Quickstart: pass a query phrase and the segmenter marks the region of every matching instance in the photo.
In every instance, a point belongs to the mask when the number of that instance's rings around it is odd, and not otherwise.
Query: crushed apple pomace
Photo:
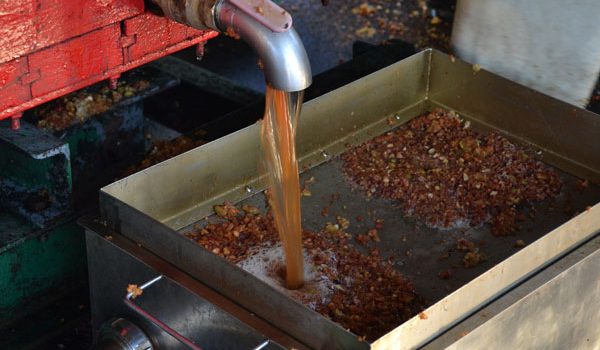
[[[137,286],[139,285],[133,284],[129,284],[127,288],[127,292],[132,294],[132,299],[134,299],[141,295],[142,295],[143,291],[142,289]]]
[[[311,262],[319,279],[327,279],[332,282],[330,290],[326,295],[298,300],[360,336],[365,336],[367,340],[377,339],[422,310],[424,304],[421,298],[417,295],[411,282],[396,271],[392,260],[383,258],[378,249],[370,248],[368,253],[362,253],[351,244],[352,236],[342,229],[348,225],[346,218],[338,217],[339,224],[330,224],[320,232],[303,231],[303,247]],[[279,243],[279,238],[270,212],[261,215],[258,209],[247,205],[241,210],[229,203],[215,207],[219,222],[211,222],[202,227],[198,227],[186,235],[208,250],[234,263],[240,263],[249,258],[260,248],[272,247]]]
[[[502,136],[492,132],[484,134],[471,130],[469,122],[464,122],[453,112],[437,109],[433,112],[422,115],[395,129],[347,151],[341,157],[344,163],[344,171],[353,184],[363,190],[368,197],[381,197],[398,201],[405,215],[417,217],[430,226],[440,228],[450,228],[474,226],[490,222],[493,235],[507,235],[516,231],[518,222],[526,219],[521,210],[527,205],[556,196],[560,191],[562,184],[559,174],[553,169],[536,160],[525,151]]]

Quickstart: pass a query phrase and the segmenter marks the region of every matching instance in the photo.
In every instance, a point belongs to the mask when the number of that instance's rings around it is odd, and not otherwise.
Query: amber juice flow
[[[271,210],[284,248],[286,264],[286,287],[290,289],[296,289],[301,287],[304,281],[303,270],[304,272],[302,251],[299,171],[295,148],[295,135],[298,116],[301,108],[303,92],[285,92],[267,86],[266,97],[266,108],[262,128],[261,141],[262,141],[268,177]]]

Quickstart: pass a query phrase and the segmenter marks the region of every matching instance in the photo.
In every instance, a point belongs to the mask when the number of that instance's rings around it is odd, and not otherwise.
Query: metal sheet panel
[[[600,230],[600,204],[597,205],[561,226],[494,267],[490,269],[469,283],[428,308],[425,312],[427,319],[417,316],[408,321],[378,340],[373,345],[373,349],[410,349],[424,345],[466,317],[496,298],[533,274],[592,237]]]
[[[532,0],[528,1],[514,0],[458,0],[456,4],[452,32],[452,46],[455,53],[463,59],[491,68],[495,73],[561,99],[569,103],[583,107],[588,103],[600,72],[600,28],[597,24],[597,17],[600,12],[600,3],[595,0],[584,0],[568,3],[562,0]]]
[[[362,348],[367,344],[357,342],[355,336],[277,291],[251,275],[200,247],[176,231],[194,223],[212,213],[212,206],[226,200],[236,202],[253,194],[264,187],[258,166],[260,158],[259,125],[255,125],[186,153],[103,188],[101,192],[101,210],[109,225],[192,275],[269,320],[276,320],[279,327],[314,348]],[[404,122],[433,106],[440,105],[463,112],[488,106],[483,116],[467,114],[477,125],[499,128],[508,124],[510,132],[525,140],[532,128],[527,123],[519,130],[524,114],[505,114],[490,104],[478,105],[476,98],[468,98],[468,94],[494,95],[496,90],[504,91],[515,99],[514,105],[527,104],[531,110],[544,109],[546,104],[555,102],[548,98],[530,99],[531,90],[490,74],[487,82],[473,87],[471,83],[474,74],[489,74],[484,72],[474,72],[470,65],[463,63],[452,66],[448,57],[434,51],[426,51],[307,103],[299,123],[298,150],[303,168],[313,167],[344,151],[348,144],[355,144],[371,138],[393,127],[387,123],[390,116],[399,123]],[[372,344],[373,348],[411,348],[421,346],[476,310],[590,237],[600,229],[600,206],[591,210],[566,223],[472,281],[426,310],[427,320],[412,319]],[[579,128],[594,130],[580,134],[567,134],[561,138],[582,138],[581,143],[595,145],[589,135],[600,131],[600,126],[585,111],[572,107],[585,118],[576,119]],[[554,164],[574,164],[579,166],[564,168],[577,174],[586,173],[593,179],[600,177],[593,157],[577,155],[576,162]],[[562,142],[546,145],[548,153],[563,154]],[[485,121],[502,119],[513,118],[511,123],[495,124]],[[279,322],[282,310],[291,318]],[[561,108],[572,108],[562,103]]]
[[[524,298],[447,348],[448,350],[467,349],[541,349],[545,350],[574,349],[583,350],[600,348],[600,278],[600,249],[579,262]]]
[[[85,218],[82,224],[87,227],[86,236],[90,282],[92,321],[93,328],[96,333],[102,323],[114,317],[124,317],[136,323],[145,330],[157,348],[166,349],[185,349],[186,347],[148,321],[135,314],[123,302],[129,284],[141,284],[159,275],[164,275],[163,280],[144,292],[142,297],[136,303],[142,307],[149,313],[205,349],[238,348],[252,349],[266,339],[274,341],[267,349],[282,349],[277,343],[290,347],[303,349],[302,345],[278,331],[262,320],[198,282],[123,237],[111,232],[91,219]],[[110,236],[110,240],[102,236]]]
[[[553,279],[579,263],[595,252],[600,251],[600,234],[596,236],[564,257],[549,266],[508,292],[484,307],[461,322],[451,329],[422,348],[424,350],[431,350],[444,349],[453,344],[487,322],[491,320],[511,306],[514,305],[527,296],[546,284]],[[531,317],[538,318],[540,326],[545,320],[539,319],[537,314],[532,314]],[[574,318],[570,320],[574,323]]]
[[[178,156],[107,186],[101,190],[101,196],[108,195],[131,206],[174,229],[180,229],[212,213],[212,206],[222,202],[226,199],[233,202],[249,196],[245,188],[264,189],[263,173],[258,167],[262,154],[260,143],[260,125],[257,124]],[[302,167],[311,167],[329,159],[322,154],[325,150],[329,155],[340,154],[348,143],[359,143],[390,128],[386,118],[397,114],[403,120],[407,120],[423,111],[429,55],[427,51],[346,86],[343,90],[335,91],[305,104],[299,120],[297,150]]]

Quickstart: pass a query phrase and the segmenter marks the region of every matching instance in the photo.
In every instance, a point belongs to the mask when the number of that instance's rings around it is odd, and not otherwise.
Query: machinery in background
[[[12,207],[4,206],[0,218],[0,291],[4,297],[0,302],[0,314],[5,315],[0,325],[0,347],[19,348],[34,341],[49,342],[54,332],[61,330],[69,333],[78,328],[78,336],[59,340],[69,348],[78,344],[89,344],[89,319],[86,254],[83,230],[76,223],[77,218],[96,207],[99,187],[203,143],[219,138],[256,122],[262,115],[264,101],[260,95],[195,64],[195,48],[190,48],[178,55],[164,58],[122,76],[118,89],[146,81],[144,89],[111,105],[107,110],[83,120],[75,119],[56,128],[37,128],[46,115],[37,108],[24,114],[21,130],[15,132],[6,127],[0,128],[0,150],[6,155],[11,154],[12,164],[24,164],[19,168],[29,173],[10,174],[11,167],[0,167],[0,191],[10,190],[10,180],[27,178],[30,182],[21,188],[27,201],[13,200]],[[381,47],[358,42],[354,45],[354,59],[315,77],[315,83],[305,92],[306,99],[312,99],[415,53],[413,45],[395,41]],[[63,200],[50,201],[49,180],[58,181],[72,181],[72,189]],[[106,84],[101,83],[77,93],[84,98],[106,90]],[[48,205],[65,206],[64,211],[53,211],[53,216],[42,219]],[[68,167],[52,166],[68,158],[55,148],[69,150]],[[23,147],[45,139],[33,155]],[[16,191],[9,196],[2,192],[2,199],[16,198]],[[34,327],[29,320],[32,314],[39,320]],[[49,155],[38,160],[35,154]]]
[[[152,83],[141,92],[125,96],[112,106],[106,106],[102,117],[86,124],[79,123],[88,113],[77,114],[78,121],[58,128],[37,128],[30,109],[106,79],[111,90],[118,94],[126,83],[117,81],[126,71],[195,44],[200,53],[205,41],[216,36],[217,32],[209,30],[196,30],[148,11],[144,0],[87,0],[81,1],[19,0],[0,3],[0,163],[0,292],[3,296],[0,301],[0,328],[54,301],[44,291],[64,285],[58,293],[50,293],[59,298],[65,296],[71,287],[77,288],[85,277],[86,271],[82,232],[74,221],[88,206],[83,198],[96,190],[98,185],[111,180],[120,170],[119,163],[136,153],[144,152],[143,99],[177,83],[173,77],[154,77]],[[41,324],[39,329],[50,325],[55,320],[50,318]],[[31,117],[30,122],[20,120],[24,114]]]
[[[19,18],[3,23],[2,29],[13,35],[22,34],[19,38],[25,42],[21,47],[13,40],[8,42],[2,53],[5,59],[12,58],[0,72],[11,73],[0,93],[0,119],[10,117],[12,130],[19,129],[22,112],[26,109],[108,77],[112,91],[104,91],[84,97],[64,100],[64,105],[47,120],[38,121],[38,127],[52,130],[57,138],[40,134],[26,125],[20,133],[12,135],[5,130],[0,131],[0,137],[16,146],[17,150],[6,151],[2,164],[5,175],[2,180],[2,204],[42,227],[68,209],[67,204],[73,183],[78,176],[86,181],[102,181],[96,171],[104,172],[103,162],[93,162],[77,174],[71,171],[71,157],[75,161],[81,149],[90,148],[89,144],[114,140],[114,147],[110,147],[118,161],[124,152],[134,151],[141,142],[134,134],[139,127],[141,113],[137,113],[137,123],[131,120],[130,115],[136,113],[132,110],[122,113],[122,118],[109,119],[108,124],[88,130],[92,134],[75,136],[68,132],[63,134],[76,120],[81,121],[91,114],[108,110],[109,106],[142,91],[148,95],[161,89],[146,82],[138,82],[131,86],[119,86],[117,79],[122,72],[185,47],[216,36],[216,29],[247,41],[257,52],[263,65],[266,79],[271,86],[284,91],[300,91],[309,86],[312,80],[310,64],[302,42],[292,26],[291,15],[271,1],[257,0],[155,0],[157,10],[169,17],[203,31],[198,31],[151,14],[134,12],[144,10],[144,4],[135,2],[92,2],[71,14],[68,6],[40,6],[27,15],[44,25],[51,23],[42,20],[47,13],[60,13],[56,25],[46,28],[57,38],[40,42],[39,37],[45,37],[44,31],[35,32],[28,37]],[[5,5],[7,12],[20,10],[25,11],[28,6]],[[11,70],[9,65],[24,64],[25,71]],[[119,127],[127,134],[115,139],[114,135]],[[18,153],[28,153],[31,159],[20,161]],[[46,168],[40,172],[38,159],[46,162]],[[46,204],[27,204],[41,200]],[[96,160],[105,156],[90,155]],[[72,19],[82,23],[71,23]],[[136,27],[136,22],[144,25]]]
[[[97,188],[123,176],[132,163],[140,160],[148,146],[147,139],[153,134],[155,140],[173,138],[178,132],[148,122],[144,117],[144,99],[181,84],[179,77],[150,68],[129,74],[126,71],[196,44],[196,56],[202,56],[204,42],[217,35],[219,18],[230,35],[241,36],[255,46],[265,64],[267,81],[283,90],[300,91],[310,84],[312,77],[304,47],[292,27],[290,15],[272,2],[259,1],[156,1],[160,6],[141,0],[91,0],[82,2],[18,1],[0,5],[0,42],[3,48],[0,54],[0,73],[2,85],[0,89],[0,248],[0,291],[5,296],[0,302],[0,328],[9,327],[11,323],[66,295],[85,279],[86,268],[82,232],[74,222],[80,215],[97,206]],[[232,108],[256,97],[255,93],[239,89],[233,98]],[[28,341],[13,329],[0,335],[0,341]],[[62,96],[106,79],[109,88],[97,85],[68,96]],[[186,4],[189,8],[185,18],[175,9]],[[188,26],[171,21],[167,16],[185,21]],[[52,288],[62,289],[59,293],[45,293]],[[51,100],[51,105],[32,109]]]
[[[56,2],[51,0],[20,0],[3,2],[0,6],[0,83],[0,120],[10,118],[12,128],[17,129],[23,112],[31,108],[102,80],[108,80],[111,87],[116,87],[117,80],[123,72],[139,66],[192,45],[199,45],[200,52],[205,41],[217,35],[215,31],[200,31],[146,11],[144,0],[73,0]]]
[[[570,6],[559,0],[513,1],[459,0],[457,4],[452,35],[452,45],[456,55],[468,61],[479,64],[495,73],[564,101],[584,108],[589,102],[600,72],[600,28],[597,24],[600,7],[600,3],[593,0],[580,1]]]

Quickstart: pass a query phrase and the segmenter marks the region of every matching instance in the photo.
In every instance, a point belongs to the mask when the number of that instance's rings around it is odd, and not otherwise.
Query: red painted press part
[[[22,113],[19,113],[12,116],[11,117],[11,121],[10,128],[13,130],[18,130],[20,127],[20,118],[22,117]]]
[[[18,127],[20,114],[28,109],[103,80],[107,80],[114,85],[121,73],[187,47],[196,45],[216,36],[216,31],[199,31],[145,11],[144,0],[14,0],[0,2],[0,120],[11,118],[11,126]]]

